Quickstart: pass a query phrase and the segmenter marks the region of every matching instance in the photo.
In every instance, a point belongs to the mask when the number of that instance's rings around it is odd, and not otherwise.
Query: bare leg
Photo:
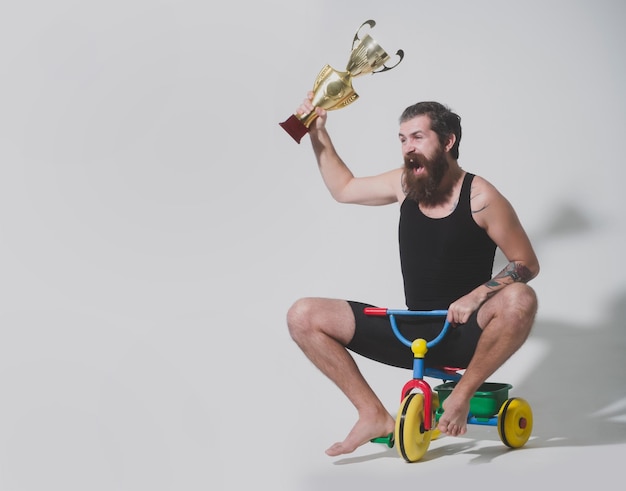
[[[330,457],[352,452],[358,447],[374,438],[386,435],[393,432],[395,425],[394,420],[364,378],[352,357],[345,347],[353,337],[355,326],[354,315],[348,303],[342,300],[315,298],[306,298],[297,301],[288,312],[287,321],[291,336],[305,354],[326,376],[332,380],[354,405],[358,413],[358,420],[343,442],[334,443],[326,452]]]
[[[534,291],[524,283],[514,283],[505,288],[485,303],[479,312],[478,319],[479,325],[484,327],[474,355],[462,378],[442,405],[444,410],[437,427],[442,432],[455,437],[466,433],[470,399],[483,382],[490,376],[523,345],[531,330],[537,308],[537,300]]]

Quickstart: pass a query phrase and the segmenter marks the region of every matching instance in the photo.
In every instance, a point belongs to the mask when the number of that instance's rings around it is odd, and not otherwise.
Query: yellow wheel
[[[533,417],[531,408],[527,401],[521,398],[510,398],[504,402],[499,411],[498,416],[498,431],[501,441],[507,446],[511,448],[520,448],[527,442],[532,432],[533,422]]]
[[[435,440],[440,437],[441,433],[437,428],[437,424],[436,415],[437,410],[440,406],[439,397],[437,392],[432,392],[432,410],[431,437],[431,441]]]
[[[395,436],[398,454],[408,462],[415,462],[421,459],[426,452],[429,446],[431,438],[431,431],[424,431],[424,396],[420,393],[413,393],[406,396],[401,405],[400,411],[396,419]]]

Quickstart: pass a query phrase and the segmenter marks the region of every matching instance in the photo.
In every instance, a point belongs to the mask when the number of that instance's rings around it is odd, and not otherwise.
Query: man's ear
[[[445,151],[448,152],[450,151],[456,142],[456,136],[454,133],[450,133],[448,137],[448,139],[445,146]]]

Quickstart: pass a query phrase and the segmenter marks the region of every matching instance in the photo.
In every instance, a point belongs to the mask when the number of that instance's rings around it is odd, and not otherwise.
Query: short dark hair
[[[447,138],[450,134],[455,134],[456,140],[450,151],[453,158],[458,159],[459,155],[459,146],[462,134],[461,127],[461,117],[450,110],[450,108],[440,103],[432,101],[426,101],[424,102],[419,102],[406,108],[400,117],[399,123],[402,123],[406,121],[422,115],[426,115],[430,118],[431,124],[431,129],[437,134],[442,145],[444,145]]]

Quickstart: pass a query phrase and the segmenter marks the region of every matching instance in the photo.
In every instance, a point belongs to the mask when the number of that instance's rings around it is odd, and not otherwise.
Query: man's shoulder
[[[479,193],[498,193],[497,188],[488,180],[482,176],[476,174],[472,174],[473,178],[471,184],[472,189],[472,193],[476,192]]]
[[[497,188],[489,181],[483,177],[475,174],[471,184],[470,193],[470,204],[472,212],[478,221],[478,213],[481,217],[482,221],[488,217],[484,216],[487,209],[495,210],[496,209],[501,209],[507,202]]]

